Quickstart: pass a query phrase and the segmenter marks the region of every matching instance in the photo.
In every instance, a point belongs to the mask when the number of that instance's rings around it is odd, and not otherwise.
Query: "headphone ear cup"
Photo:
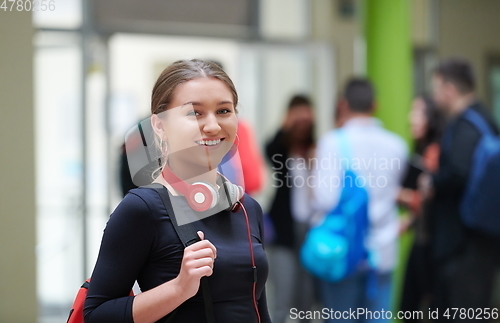
[[[244,194],[243,188],[228,181],[227,181],[223,184],[228,197],[230,206],[227,210],[232,210],[235,208],[235,204],[240,200],[243,198]]]
[[[189,195],[187,200],[189,205],[196,211],[201,212],[206,211],[214,207],[218,203],[219,199],[219,194],[217,190],[211,185],[207,183],[203,182],[195,182],[190,186],[189,191]]]

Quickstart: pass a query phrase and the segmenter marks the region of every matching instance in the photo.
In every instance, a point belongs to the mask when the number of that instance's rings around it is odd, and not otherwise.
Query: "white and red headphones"
[[[209,210],[217,205],[220,199],[219,192],[214,186],[206,182],[200,181],[190,184],[187,183],[180,179],[166,164],[162,171],[163,178],[178,192],[185,196],[190,207],[195,211],[202,212]],[[230,206],[225,210],[236,212],[241,204],[237,203],[244,198],[244,191],[242,187],[232,183],[220,173],[223,180],[224,189]]]

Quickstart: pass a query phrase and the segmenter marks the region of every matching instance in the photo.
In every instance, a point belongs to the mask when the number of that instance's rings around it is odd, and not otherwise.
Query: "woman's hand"
[[[194,296],[198,291],[200,283],[200,279],[204,276],[210,276],[213,272],[213,267],[216,256],[216,247],[209,241],[204,239],[204,233],[198,230],[198,234],[201,240],[185,248],[180,271],[179,276],[175,279],[184,293],[189,297]]]
[[[184,302],[196,294],[199,288],[201,276],[211,276],[213,269],[213,264],[216,257],[216,247],[209,241],[204,239],[204,235],[201,231],[197,231],[202,241],[197,242],[185,248],[179,275],[174,279],[152,289],[140,294],[135,297],[132,310],[134,322],[139,323],[146,323],[155,322],[174,310]]]

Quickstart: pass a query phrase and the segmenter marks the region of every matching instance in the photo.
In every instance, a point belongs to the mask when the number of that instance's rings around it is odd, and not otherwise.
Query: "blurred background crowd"
[[[103,228],[111,212],[131,186],[123,146],[126,132],[148,113],[153,82],[166,66],[179,59],[199,58],[218,62],[235,82],[240,97],[239,114],[240,157],[243,170],[232,180],[244,182],[247,192],[260,202],[266,215],[266,248],[270,262],[269,303],[274,323],[290,321],[290,308],[304,309],[364,307],[369,276],[361,275],[337,283],[323,282],[305,271],[299,260],[299,250],[306,233],[338,202],[341,190],[303,181],[324,171],[308,161],[336,154],[338,139],[333,129],[343,129],[350,144],[352,156],[374,162],[363,170],[388,181],[370,190],[368,245],[376,252],[376,306],[398,310],[417,310],[430,308],[500,306],[499,238],[469,229],[460,222],[458,205],[464,191],[477,136],[461,119],[466,108],[480,112],[496,135],[500,121],[500,0],[313,0],[146,0],[51,0],[53,10],[27,11],[23,1],[22,11],[0,7],[0,190],[0,322],[64,322],[78,287],[94,267]],[[377,167],[377,160],[399,159],[398,167]],[[443,148],[446,137],[452,137],[454,144]]]

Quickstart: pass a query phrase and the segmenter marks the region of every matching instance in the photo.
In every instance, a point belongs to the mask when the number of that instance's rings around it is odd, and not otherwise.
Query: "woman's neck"
[[[210,169],[206,166],[197,165],[180,160],[170,160],[165,167],[169,167],[172,172],[180,179],[185,182],[189,184],[200,181],[206,182],[213,185],[213,186],[217,187],[217,168]]]

